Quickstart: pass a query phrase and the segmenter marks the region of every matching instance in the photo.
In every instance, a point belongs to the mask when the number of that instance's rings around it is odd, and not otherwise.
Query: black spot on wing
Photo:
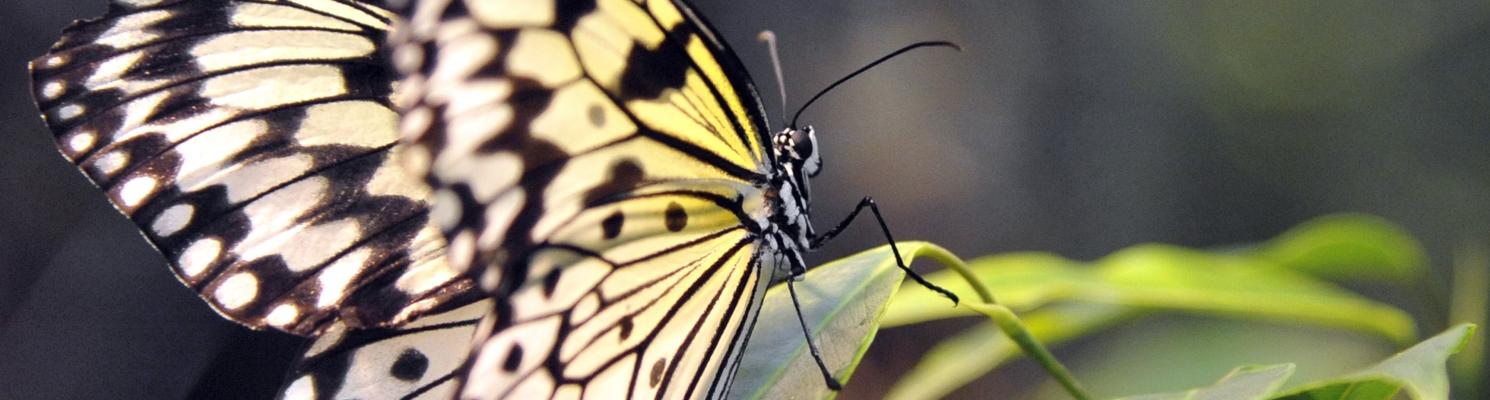
[[[624,341],[629,337],[634,327],[634,324],[630,315],[627,315],[622,317],[618,323],[620,339]]]
[[[593,12],[597,6],[595,0],[573,0],[571,1],[559,1],[556,8],[556,19],[554,23],[553,29],[562,32],[571,32],[579,19]]]
[[[601,224],[603,234],[605,239],[614,239],[619,236],[623,228],[625,219],[624,214],[618,210],[603,220]]]
[[[602,204],[608,200],[612,200],[617,196],[630,192],[634,189],[643,181],[644,173],[636,161],[629,159],[623,159],[613,165],[606,180],[585,193],[584,198],[585,207],[592,207]]]
[[[524,351],[522,346],[518,344],[513,344],[511,348],[503,362],[502,369],[508,372],[515,372],[521,365],[524,355]]]
[[[660,358],[652,365],[649,375],[649,383],[651,387],[656,388],[661,383],[666,365],[666,358]]]
[[[561,278],[562,272],[562,268],[555,268],[545,275],[542,288],[546,297],[553,297],[558,284]]]
[[[677,36],[669,35],[653,50],[639,44],[633,46],[627,57],[626,68],[622,71],[620,81],[620,95],[622,99],[656,98],[666,90],[684,87],[687,74],[692,65],[692,61],[684,50],[685,43],[680,43]]]
[[[587,110],[587,117],[592,126],[599,128],[605,126],[605,112],[601,105],[597,104],[591,104]]]
[[[665,212],[665,226],[669,231],[678,232],[686,227],[688,218],[686,211],[679,203],[672,201],[667,206]]]
[[[429,359],[421,352],[412,348],[403,351],[391,367],[389,372],[391,376],[397,379],[410,382],[417,382],[423,377],[429,366]]]

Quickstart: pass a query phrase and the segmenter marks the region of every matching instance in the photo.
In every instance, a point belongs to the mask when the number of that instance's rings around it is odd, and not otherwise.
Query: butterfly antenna
[[[926,41],[911,44],[888,54],[866,65],[836,81],[825,88],[812,97],[800,108],[792,118],[789,126],[793,128],[797,126],[797,120],[803,112],[812,104],[821,97],[843,83],[868,70],[884,62],[915,49],[925,47],[948,47],[961,52],[961,47],[952,42],[944,41]],[[780,74],[778,66],[778,76]]]
[[[768,47],[780,95],[781,101],[780,106],[782,114],[782,121],[786,121],[786,116],[787,98],[784,83],[783,74],[778,51],[776,38],[773,32],[769,30],[764,30],[758,34],[758,40],[765,42]]]

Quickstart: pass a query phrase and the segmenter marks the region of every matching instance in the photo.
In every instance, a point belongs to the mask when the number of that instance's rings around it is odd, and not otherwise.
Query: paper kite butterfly
[[[793,125],[769,135],[761,100],[741,63],[713,29],[686,3],[667,0],[434,0],[380,4],[343,0],[111,0],[107,16],[71,25],[50,52],[31,63],[35,97],[63,155],[76,164],[168,259],[173,272],[223,316],[256,329],[269,328],[315,338],[283,388],[283,398],[700,398],[726,395],[769,283],[805,269],[802,253],[832,237],[871,201],[867,200],[837,228],[820,234],[810,223],[808,179],[821,167],[814,130]]]

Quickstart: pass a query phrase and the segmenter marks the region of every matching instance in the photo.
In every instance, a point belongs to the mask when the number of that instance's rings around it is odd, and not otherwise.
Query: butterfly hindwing
[[[471,338],[479,322],[490,310],[490,302],[478,302],[450,310],[431,313],[406,325],[395,328],[350,329],[341,323],[334,324],[313,342],[292,371],[280,396],[283,400],[340,399],[449,399],[455,395],[457,370],[465,360]]]
[[[402,127],[414,173],[425,172],[436,193],[435,218],[450,240],[450,261],[457,270],[469,270],[493,301],[493,321],[479,328],[462,395],[474,398],[576,398],[630,394],[635,398],[715,397],[724,391],[775,263],[758,243],[768,200],[760,187],[771,165],[761,134],[765,123],[757,95],[733,55],[686,6],[674,2],[589,1],[505,3],[434,0],[415,3],[393,41],[392,60],[404,77],[396,103],[405,110]]]
[[[389,107],[393,75],[378,53],[392,16],[382,10],[351,1],[327,0],[269,1],[171,1],[115,0],[103,18],[73,24],[50,52],[32,63],[34,94],[63,154],[81,169],[169,260],[175,274],[222,314],[245,325],[309,335],[333,319],[351,327],[386,325],[406,320],[460,292],[466,285],[443,262],[444,240],[428,221],[429,190],[399,167],[396,143],[397,114]]]
[[[534,258],[565,262],[553,291],[540,284],[520,288],[512,301],[514,311],[525,314],[497,332],[478,331],[479,344],[467,378],[464,396],[478,398],[613,398],[629,394],[633,398],[698,398],[724,387],[722,371],[743,347],[743,332],[747,332],[764,287],[753,241],[747,231],[737,228],[688,241],[650,257],[621,261],[575,255],[566,249],[541,250]],[[578,297],[573,306],[546,312],[545,307],[568,295]]]

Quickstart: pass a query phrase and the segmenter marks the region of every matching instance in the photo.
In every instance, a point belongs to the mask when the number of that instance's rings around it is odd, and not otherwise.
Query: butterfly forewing
[[[426,173],[438,199],[433,214],[451,244],[450,261],[456,270],[469,270],[493,302],[491,321],[477,330],[475,350],[463,383],[463,397],[480,398],[702,397],[721,394],[753,321],[773,261],[758,242],[768,209],[761,187],[772,166],[763,147],[760,103],[737,60],[685,6],[666,2],[613,1],[509,2],[424,1],[403,12],[409,24],[394,34],[392,60],[405,77],[397,97],[412,171]]]
[[[465,284],[443,263],[444,239],[429,225],[429,189],[399,168],[396,140],[397,115],[388,104],[393,78],[378,52],[392,16],[378,9],[347,1],[115,1],[104,18],[73,24],[50,52],[32,63],[34,94],[63,154],[84,172],[168,259],[176,275],[224,315],[246,325],[310,334],[334,319],[349,327],[389,325],[405,320],[459,292]]]

